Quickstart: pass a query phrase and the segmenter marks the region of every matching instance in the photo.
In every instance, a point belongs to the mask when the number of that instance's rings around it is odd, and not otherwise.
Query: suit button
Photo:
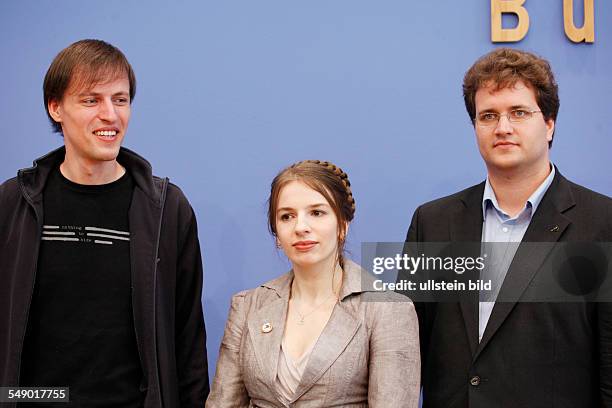
[[[470,384],[473,386],[478,386],[480,384],[481,380],[482,379],[478,376],[473,376],[470,380]]]

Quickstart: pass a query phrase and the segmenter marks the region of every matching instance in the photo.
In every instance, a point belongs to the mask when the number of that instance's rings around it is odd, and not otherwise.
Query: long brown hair
[[[338,220],[338,261],[341,267],[344,267],[344,259],[343,255],[348,223],[353,219],[355,212],[355,201],[353,197],[348,176],[342,169],[330,162],[315,160],[306,160],[295,163],[281,171],[272,181],[270,195],[268,202],[268,212],[269,230],[273,236],[277,237],[276,216],[280,192],[284,186],[293,181],[301,181],[322,195],[331,206]]]

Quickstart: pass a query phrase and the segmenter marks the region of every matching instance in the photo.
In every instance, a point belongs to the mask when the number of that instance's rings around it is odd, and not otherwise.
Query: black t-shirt
[[[61,406],[96,407],[106,406],[137,407],[142,406],[143,392],[140,387],[143,377],[135,334],[131,298],[130,238],[128,216],[133,190],[133,178],[127,173],[115,182],[96,186],[75,184],[64,177],[57,168],[50,176],[43,192],[44,222],[36,277],[21,365],[21,386],[68,386],[71,403]],[[31,405],[40,408],[41,403]]]

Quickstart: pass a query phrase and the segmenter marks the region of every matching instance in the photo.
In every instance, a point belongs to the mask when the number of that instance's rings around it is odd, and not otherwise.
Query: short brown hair
[[[556,120],[560,104],[558,93],[558,87],[549,63],[544,59],[534,54],[524,51],[508,48],[498,48],[478,59],[466,73],[463,82],[463,95],[466,108],[473,125],[476,118],[475,95],[479,88],[491,84],[495,86],[495,90],[511,87],[520,81],[534,91],[536,100],[545,120]],[[549,148],[552,144],[552,139],[549,143]]]
[[[132,68],[124,54],[117,48],[110,44],[100,40],[86,39],[75,42],[61,51],[54,59],[46,73],[43,86],[45,110],[51,122],[54,132],[61,133],[61,125],[50,116],[48,110],[48,103],[53,100],[61,102],[68,88],[73,85],[78,89],[110,79],[114,79],[127,74],[130,87],[130,104],[136,94],[136,79]],[[73,83],[76,79],[77,83]]]
[[[355,212],[355,201],[353,197],[348,176],[342,169],[330,162],[315,160],[304,160],[296,163],[282,170],[272,181],[270,195],[268,202],[268,212],[269,230],[273,236],[277,236],[276,221],[276,214],[278,207],[278,202],[281,190],[291,181],[301,181],[322,195],[331,206],[338,220],[338,261],[341,267],[344,267],[344,248],[347,224],[353,219]]]

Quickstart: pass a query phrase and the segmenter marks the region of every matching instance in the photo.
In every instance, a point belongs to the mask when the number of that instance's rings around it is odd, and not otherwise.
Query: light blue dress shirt
[[[555,169],[551,162],[551,170],[548,176],[528,199],[523,209],[515,217],[511,217],[500,208],[488,177],[486,181],[482,200],[483,224],[481,241],[482,245],[482,253],[486,255],[486,266],[481,275],[481,279],[486,281],[491,279],[492,285],[492,291],[481,292],[479,307],[479,341],[481,341],[487,324],[493,309],[498,294],[517,249],[531,221],[532,217],[553,180],[555,175]]]

